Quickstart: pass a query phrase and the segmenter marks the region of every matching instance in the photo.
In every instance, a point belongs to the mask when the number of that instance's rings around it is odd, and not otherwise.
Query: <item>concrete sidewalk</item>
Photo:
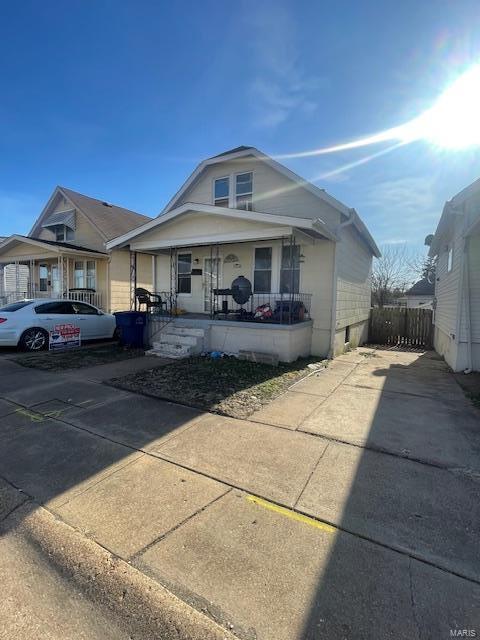
[[[86,380],[71,375],[45,374],[0,362],[8,374],[0,377],[0,475],[46,507],[50,512],[223,626],[241,637],[294,640],[304,638],[450,638],[450,628],[480,628],[480,455],[480,427],[478,417],[442,363],[431,355],[360,349],[336,360],[324,371],[309,376],[247,421],[230,419],[109,388],[95,382],[95,371]]]

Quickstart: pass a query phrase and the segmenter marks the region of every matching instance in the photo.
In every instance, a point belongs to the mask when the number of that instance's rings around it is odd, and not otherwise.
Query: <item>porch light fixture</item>
[[[299,263],[304,263],[305,261],[305,256],[302,252],[299,256]]]
[[[194,264],[199,264],[199,258],[195,258],[194,260]]]

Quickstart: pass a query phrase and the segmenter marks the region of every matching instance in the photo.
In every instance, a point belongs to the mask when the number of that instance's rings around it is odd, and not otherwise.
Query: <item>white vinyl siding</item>
[[[340,233],[340,242],[336,244],[337,276],[337,297],[336,330],[368,320],[371,306],[371,278],[372,256],[370,251],[367,247],[359,238],[357,233],[351,226],[347,226]]]
[[[471,335],[473,342],[480,343],[480,234],[472,236],[469,240],[469,250],[468,254],[469,278],[470,306]],[[462,321],[462,325],[466,324]],[[464,329],[461,330],[463,334]]]
[[[434,322],[437,328],[448,336],[457,334],[457,320],[460,304],[460,296],[461,274],[463,259],[461,232],[463,221],[463,217],[458,217],[455,221],[450,236],[442,241],[437,264],[435,288],[436,306]],[[453,247],[452,268],[448,271],[449,249]]]
[[[298,185],[264,163],[247,158],[241,161],[227,162],[206,168],[197,181],[184,194],[176,206],[186,202],[212,204],[212,186],[216,178],[222,178],[228,175],[234,176],[239,174],[253,172],[253,207],[255,211],[271,213],[296,217],[318,217],[331,226],[336,226],[340,221],[340,215],[338,211],[320,199],[303,187]]]
[[[28,285],[30,274],[30,268],[26,265],[7,264],[3,268],[3,289],[4,293],[9,293],[18,292],[27,294],[28,290]]]

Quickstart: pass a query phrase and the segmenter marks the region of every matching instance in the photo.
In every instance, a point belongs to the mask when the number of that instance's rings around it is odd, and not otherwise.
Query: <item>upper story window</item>
[[[252,203],[253,189],[253,173],[251,172],[241,173],[236,175],[235,186],[235,207],[238,209],[242,209],[248,211],[252,211],[253,209]]]
[[[55,235],[55,240],[58,242],[64,242],[69,241],[74,239],[74,231],[65,225],[61,224],[57,225],[52,229]]]
[[[223,177],[215,180],[214,185],[214,202],[215,206],[228,207],[229,205],[230,185],[230,181],[229,177]]]

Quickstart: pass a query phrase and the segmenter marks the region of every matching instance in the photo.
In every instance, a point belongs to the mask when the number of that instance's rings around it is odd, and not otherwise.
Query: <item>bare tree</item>
[[[406,245],[387,245],[382,248],[382,256],[374,261],[372,276],[372,304],[381,307],[387,304],[393,303],[394,299],[403,294],[412,283],[412,277],[414,280],[414,275],[411,268],[412,256]]]
[[[410,267],[412,272],[419,278],[425,278],[431,283],[435,282],[436,264],[436,259],[420,254],[413,257],[410,262]]]

